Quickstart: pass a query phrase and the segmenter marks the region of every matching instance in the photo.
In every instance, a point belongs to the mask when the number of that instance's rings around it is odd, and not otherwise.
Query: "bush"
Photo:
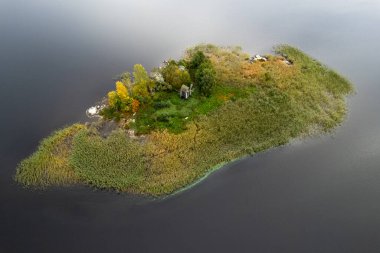
[[[156,110],[170,107],[171,103],[168,101],[156,101],[158,102],[154,102],[153,105],[153,106]]]
[[[167,114],[168,113],[165,113],[157,115],[157,121],[164,122],[169,122],[170,120],[171,115]]]
[[[154,91],[158,92],[165,91],[163,92],[168,92],[172,90],[174,88],[171,85],[165,82],[155,82],[155,84]]]

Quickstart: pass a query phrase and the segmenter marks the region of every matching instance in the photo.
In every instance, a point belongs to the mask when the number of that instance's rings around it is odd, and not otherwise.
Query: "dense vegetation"
[[[106,137],[100,137],[102,129],[94,125],[87,127],[76,125],[57,132],[43,142],[38,151],[18,165],[16,180],[24,184],[41,186],[55,184],[83,182],[101,188],[155,195],[167,194],[187,185],[202,177],[214,167],[234,159],[286,143],[293,138],[310,134],[330,131],[342,121],[346,113],[345,96],[353,90],[351,84],[335,72],[295,48],[283,45],[276,48],[276,55],[267,55],[267,61],[249,61],[249,56],[239,48],[223,48],[212,45],[199,45],[186,51],[183,58],[177,62],[172,60],[160,68],[156,69],[149,75],[141,65],[135,65],[133,74],[123,73],[116,85],[116,90],[108,93],[108,105],[102,112],[103,117],[108,120],[112,119],[118,122],[119,128]],[[194,91],[188,100],[181,99],[178,94],[178,88],[194,83]],[[128,130],[134,130],[138,137],[127,134]],[[60,180],[56,180],[57,175],[69,175]]]
[[[75,124],[71,126],[55,132],[50,136],[44,139],[41,143],[37,151],[29,157],[21,162],[18,166],[17,172],[15,176],[16,180],[28,186],[40,186],[42,187],[52,185],[66,185],[78,182],[79,178],[72,168],[68,163],[68,158],[70,153],[73,135],[74,136],[79,130],[84,128],[84,126],[79,124]]]

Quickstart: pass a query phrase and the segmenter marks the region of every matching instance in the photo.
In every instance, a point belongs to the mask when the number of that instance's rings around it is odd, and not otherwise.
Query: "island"
[[[201,44],[186,50],[179,60],[170,59],[148,73],[142,65],[136,63],[132,73],[126,72],[119,76],[114,88],[99,102],[86,112],[93,119],[85,124],[75,124],[56,131],[42,141],[35,153],[18,164],[15,180],[25,186],[43,188],[50,186],[63,186],[77,184],[84,184],[103,189],[154,196],[167,195],[193,184],[228,162],[285,144],[295,138],[330,132],[343,121],[347,112],[346,97],[354,90],[351,83],[331,69],[298,49],[288,45],[275,46],[273,54],[252,56],[244,52],[241,47],[222,47],[209,44]]]

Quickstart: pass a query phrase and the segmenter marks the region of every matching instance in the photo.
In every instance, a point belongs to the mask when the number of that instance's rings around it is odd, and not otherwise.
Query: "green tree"
[[[145,103],[145,102],[149,101],[150,94],[148,90],[147,82],[145,81],[141,81],[143,82],[137,83],[133,86],[133,96],[138,99],[141,103]]]
[[[150,79],[147,72],[144,67],[140,64],[136,64],[135,63],[133,72],[134,82],[136,83],[140,83],[144,81],[149,81]]]
[[[208,60],[202,51],[197,51],[191,58],[188,64],[188,67],[190,75],[192,80],[195,80],[195,74],[197,70],[200,66],[202,64]]]
[[[195,76],[195,80],[196,86],[201,94],[204,96],[208,96],[207,97],[211,95],[212,89],[215,84],[215,72],[213,68],[212,69],[212,65],[207,62],[205,62],[199,66],[196,71]]]
[[[150,93],[153,89],[154,87],[154,83],[149,77],[147,72],[144,67],[140,64],[135,64],[134,67],[133,75],[134,79],[134,84],[132,88],[132,96],[136,98],[142,103],[148,102],[150,99]]]
[[[183,85],[190,85],[191,81],[190,75],[189,74],[187,70],[182,68],[182,69],[174,62],[169,62],[169,63],[166,67],[161,70],[162,74],[166,83],[173,87],[175,89],[179,89]]]

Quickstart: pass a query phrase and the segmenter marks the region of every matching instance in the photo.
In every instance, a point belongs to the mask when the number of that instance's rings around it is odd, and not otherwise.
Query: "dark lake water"
[[[247,1],[97,1],[0,0],[0,252],[261,252],[380,252],[380,64],[380,3],[376,0],[329,1],[325,0]],[[252,54],[269,52],[272,46],[279,43],[289,43],[298,47],[345,75],[356,85],[357,94],[349,98],[349,117],[334,134],[300,141],[236,162],[218,171],[191,189],[166,199],[154,201],[81,187],[55,188],[44,191],[32,191],[24,189],[12,182],[16,164],[35,150],[39,140],[55,129],[74,122],[86,120],[84,110],[114,86],[111,78],[124,70],[131,70],[134,63],[141,63],[149,69],[167,58],[180,56],[184,48],[200,42],[210,42],[223,45],[240,45]]]

